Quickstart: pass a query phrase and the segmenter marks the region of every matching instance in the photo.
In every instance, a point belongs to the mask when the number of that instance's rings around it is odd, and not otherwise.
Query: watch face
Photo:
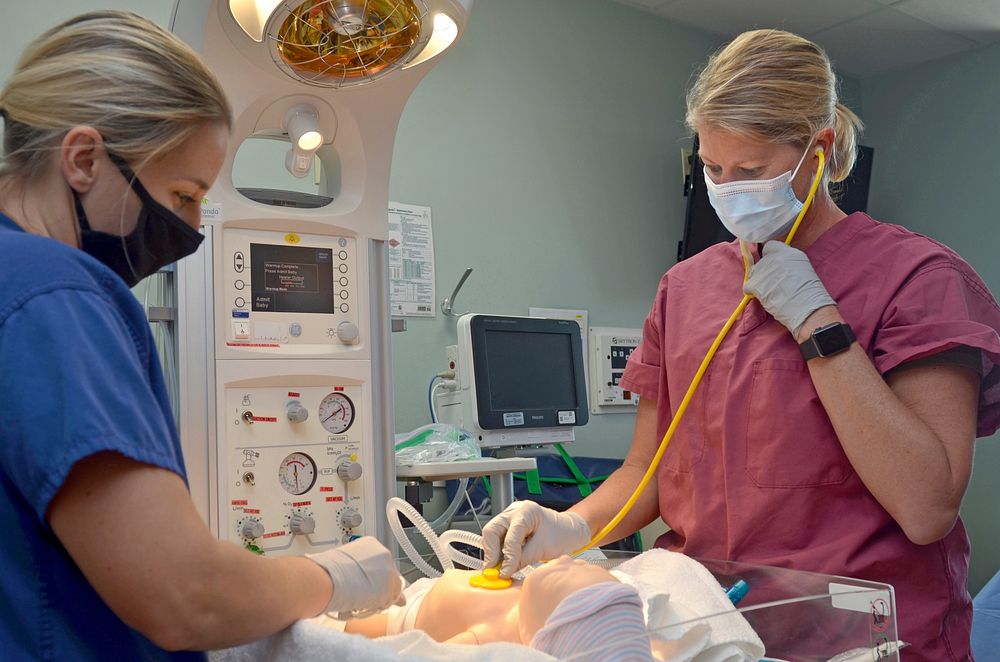
[[[819,330],[813,336],[821,356],[825,356],[839,351],[849,346],[850,341],[847,335],[846,329],[843,324],[835,324]]]

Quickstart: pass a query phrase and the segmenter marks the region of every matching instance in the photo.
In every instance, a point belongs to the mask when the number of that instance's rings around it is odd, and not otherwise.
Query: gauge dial
[[[319,420],[324,428],[332,434],[340,434],[346,432],[351,426],[354,420],[355,411],[353,403],[344,393],[335,392],[327,395],[321,402],[318,409]]]
[[[295,495],[300,495],[310,490],[315,483],[317,475],[316,465],[312,458],[304,453],[295,452],[288,455],[279,465],[278,478],[281,485],[288,493]]]

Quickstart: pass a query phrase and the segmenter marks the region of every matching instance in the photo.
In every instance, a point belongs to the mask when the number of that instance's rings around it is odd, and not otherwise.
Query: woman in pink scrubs
[[[621,385],[642,395],[632,445],[624,464],[600,489],[565,513],[555,513],[530,502],[518,502],[486,526],[487,563],[503,561],[502,572],[579,548],[614,516],[637,485],[713,339],[746,292],[755,296],[720,348],[661,462],[655,480],[607,541],[625,537],[659,517],[671,527],[655,544],[694,556],[764,564],[886,582],[895,586],[899,637],[907,643],[906,660],[968,660],[972,605],[966,588],[970,544],[958,511],[971,474],[975,437],[993,434],[1000,426],[1000,308],[976,272],[948,247],[898,226],[840,211],[826,184],[845,179],[853,165],[859,119],[836,99],[836,80],[825,53],[815,44],[783,31],[761,30],[742,34],[711,58],[688,94],[688,126],[699,135],[709,196],[723,223],[742,241],[718,245],[674,266],[663,278],[644,326],[643,342],[632,355]],[[820,167],[819,149],[827,160],[820,187],[790,247],[782,244]],[[745,284],[740,242],[756,260]]]

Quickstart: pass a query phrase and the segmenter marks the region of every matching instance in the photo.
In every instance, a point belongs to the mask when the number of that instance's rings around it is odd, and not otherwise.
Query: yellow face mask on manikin
[[[750,243],[761,243],[786,235],[795,221],[804,203],[797,198],[791,184],[812,145],[811,140],[795,168],[769,180],[744,180],[717,184],[712,181],[705,167],[704,176],[709,200],[726,229],[737,238]]]

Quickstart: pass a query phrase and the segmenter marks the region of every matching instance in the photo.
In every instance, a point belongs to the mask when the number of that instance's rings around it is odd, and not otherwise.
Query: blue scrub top
[[[170,470],[186,479],[178,436],[174,425],[155,347],[142,307],[119,277],[88,254],[56,241],[27,233],[0,213],[0,530],[0,656],[5,660],[206,660],[204,653],[167,653],[121,621],[94,591],[44,519],[49,505],[75,462],[101,451],[114,451],[138,461]]]

